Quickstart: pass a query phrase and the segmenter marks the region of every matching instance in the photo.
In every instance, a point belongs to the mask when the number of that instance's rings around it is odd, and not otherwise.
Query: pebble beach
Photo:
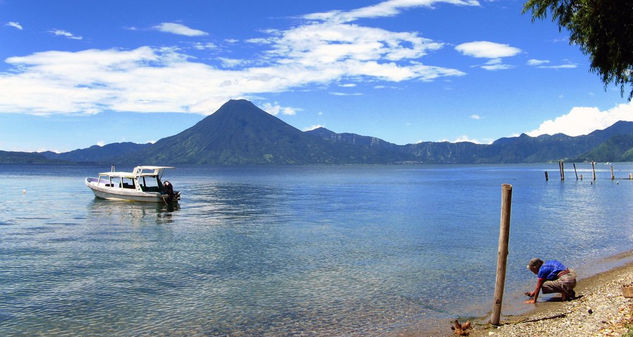
[[[632,322],[633,299],[623,296],[622,286],[633,284],[633,263],[629,263],[623,266],[580,280],[576,288],[577,297],[574,301],[562,302],[553,300],[536,304],[534,310],[524,314],[515,316],[502,316],[501,325],[497,327],[491,326],[482,322],[478,323],[469,335],[477,337],[484,336],[493,336],[497,337],[514,336],[620,336],[626,334]],[[447,336],[452,335],[447,327]]]

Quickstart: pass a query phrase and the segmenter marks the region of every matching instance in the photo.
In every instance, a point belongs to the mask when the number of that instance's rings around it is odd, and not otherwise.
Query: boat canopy
[[[127,178],[132,179],[136,177],[133,172],[102,172],[104,173],[99,173],[99,176],[105,176],[113,178],[117,177],[118,178]]]
[[[158,176],[161,172],[161,171],[165,169],[169,169],[174,168],[169,166],[136,166],[133,172],[115,172],[117,171],[99,173],[99,176],[126,178],[132,179],[143,176]]]

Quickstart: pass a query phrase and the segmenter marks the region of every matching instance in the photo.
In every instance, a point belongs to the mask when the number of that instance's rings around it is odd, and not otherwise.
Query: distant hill
[[[164,138],[153,144],[117,143],[81,149],[59,154],[48,152],[42,154],[0,151],[0,163],[52,163],[65,162],[111,164],[227,165],[271,165],[334,164],[452,163],[522,163],[564,160],[587,161],[633,161],[633,122],[618,122],[606,129],[595,131],[588,135],[573,137],[561,134],[533,137],[523,134],[517,137],[501,138],[488,145],[465,142],[424,142],[416,144],[396,145],[377,138],[348,133],[336,133],[324,128],[303,132],[260,109],[247,100],[230,100],[215,112],[188,129],[171,137]]]
[[[0,151],[0,164],[65,164],[69,163],[58,160],[46,158],[43,154],[39,153],[16,152],[4,151]]]
[[[577,161],[591,161],[608,162],[629,161],[633,161],[633,135],[616,135],[587,152],[575,159]]]
[[[87,163],[108,163],[116,161],[123,156],[139,152],[140,150],[148,148],[151,144],[138,144],[130,142],[124,142],[122,143],[114,143],[102,146],[95,145],[85,149],[79,149],[63,153],[46,152],[42,153],[46,158],[51,159]]]

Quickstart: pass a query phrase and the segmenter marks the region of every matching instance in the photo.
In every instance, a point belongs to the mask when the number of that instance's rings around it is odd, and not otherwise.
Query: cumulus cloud
[[[153,27],[153,29],[163,32],[168,33],[192,37],[195,36],[204,36],[208,35],[208,33],[200,30],[194,29],[178,23],[165,22],[160,24]]]
[[[5,26],[6,26],[15,28],[19,30],[23,30],[23,26],[20,23],[12,21],[5,24]]]
[[[469,117],[472,119],[476,120],[480,120],[481,118],[481,116],[477,114],[473,114]]]
[[[625,104],[621,104],[605,111],[601,111],[595,107],[573,107],[570,112],[554,119],[545,121],[535,130],[526,133],[533,137],[545,134],[551,135],[561,133],[571,136],[585,135],[597,130],[605,129],[618,121],[633,121],[633,101]]]
[[[263,104],[262,109],[270,114],[275,116],[281,113],[281,114],[286,115],[295,115],[297,110],[301,110],[296,108],[288,107],[284,107],[280,106],[277,102],[274,102],[274,104],[268,103]]]
[[[46,51],[18,57],[9,57],[4,61],[13,67],[11,71],[0,73],[0,87],[9,89],[0,91],[0,112],[11,112],[37,114],[93,114],[105,110],[139,112],[175,112],[209,114],[230,98],[280,92],[312,85],[343,83],[350,87],[354,82],[367,80],[393,82],[414,80],[431,81],[441,78],[466,75],[460,70],[425,64],[420,60],[430,53],[442,48],[443,44],[423,37],[415,32],[395,32],[383,29],[333,21],[311,20],[285,30],[263,30],[261,50],[254,59],[217,58],[222,62],[220,67],[202,61],[184,53],[182,49],[144,46],[129,50],[120,49],[69,51]],[[384,6],[401,10],[408,7],[446,3],[461,5],[475,5],[473,1],[440,1],[394,0],[384,2]],[[208,34],[176,23],[164,23],[154,28],[162,31],[189,36]],[[214,48],[213,44],[202,44],[193,48]],[[291,113],[296,110],[283,108],[277,113]],[[73,34],[65,32],[59,35],[73,38]],[[351,17],[361,17],[359,11]]]
[[[78,36],[71,33],[67,31],[59,29],[54,29],[49,32],[55,35],[65,37],[69,39],[78,40],[82,40],[83,38],[82,36]]]

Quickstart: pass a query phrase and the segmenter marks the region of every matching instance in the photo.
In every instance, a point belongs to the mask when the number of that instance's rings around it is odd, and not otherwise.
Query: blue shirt
[[[538,272],[537,277],[548,280],[554,280],[558,278],[558,273],[567,269],[567,267],[560,262],[555,260],[550,260],[543,263]]]

